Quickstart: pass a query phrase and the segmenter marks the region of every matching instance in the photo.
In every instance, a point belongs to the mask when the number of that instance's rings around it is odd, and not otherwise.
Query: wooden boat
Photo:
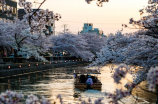
[[[74,87],[78,89],[87,89],[86,81],[88,76],[90,75],[93,81],[93,85],[89,88],[92,89],[101,90],[102,84],[100,81],[102,79],[98,77],[98,74],[102,74],[101,73],[95,70],[93,71],[94,70],[85,69],[81,69],[79,70],[74,70],[74,75],[75,79],[74,83]],[[85,80],[81,80],[84,79],[84,75],[85,76]]]

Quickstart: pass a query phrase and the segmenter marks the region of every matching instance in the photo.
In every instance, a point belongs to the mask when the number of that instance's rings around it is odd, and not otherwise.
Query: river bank
[[[1,68],[0,73],[0,79],[3,78],[9,77],[18,76],[26,74],[34,73],[44,71],[55,68],[70,66],[75,65],[84,64],[88,64],[88,62],[76,60],[73,60],[69,61],[60,61],[56,62],[58,61],[54,62],[34,62],[24,63],[10,64],[4,65],[6,66],[1,65],[0,68]]]

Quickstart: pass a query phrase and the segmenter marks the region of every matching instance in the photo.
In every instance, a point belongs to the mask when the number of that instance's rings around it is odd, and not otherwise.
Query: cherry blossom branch
[[[31,16],[33,16],[40,8],[42,6],[46,0],[44,0],[41,4],[40,2],[40,6],[35,10]]]
[[[109,0],[97,0],[97,4],[96,2],[97,6],[102,7],[103,6],[103,2],[109,2]],[[89,5],[92,1],[96,1],[94,0],[85,0]]]
[[[36,13],[46,0],[44,0],[41,4],[40,2],[40,6],[33,12],[31,16],[29,16],[29,24],[31,27],[31,20],[32,16]]]

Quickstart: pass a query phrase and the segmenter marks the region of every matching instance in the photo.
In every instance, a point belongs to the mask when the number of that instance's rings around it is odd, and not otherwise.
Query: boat
[[[102,74],[96,70],[84,69],[77,69],[79,70],[74,70],[74,76],[75,80],[74,83],[74,87],[78,89],[87,89],[87,87],[86,82],[89,75],[90,75],[93,81],[93,85],[90,86],[90,90],[91,89],[101,90],[102,85],[101,80],[102,79],[97,76],[100,74]]]

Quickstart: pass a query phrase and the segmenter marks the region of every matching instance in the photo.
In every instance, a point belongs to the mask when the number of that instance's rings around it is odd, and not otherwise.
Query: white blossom
[[[150,90],[148,91],[153,91],[154,92],[158,84],[158,67],[154,67],[156,68],[150,68],[149,72],[147,74],[147,80],[149,85],[148,89]]]
[[[62,33],[56,36],[53,36],[51,40],[53,44],[52,43],[53,48],[52,46],[53,51],[61,51],[65,50],[67,51],[73,56],[79,57],[87,61],[90,60],[88,59],[94,57],[94,55],[89,49],[88,43],[87,42],[82,35],[78,35],[70,33],[62,34]]]

